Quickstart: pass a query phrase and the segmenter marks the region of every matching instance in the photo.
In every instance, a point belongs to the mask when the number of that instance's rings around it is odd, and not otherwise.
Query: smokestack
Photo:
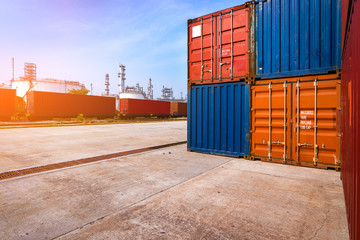
[[[14,81],[14,57],[12,57],[12,81]]]
[[[126,81],[125,72],[126,68],[125,65],[119,64],[119,72],[118,76],[119,82],[119,93],[123,93],[125,89],[125,79]]]
[[[105,87],[106,85],[105,91],[107,96],[108,96],[110,92],[109,85],[110,85],[109,80],[109,74],[106,74],[105,77]]]

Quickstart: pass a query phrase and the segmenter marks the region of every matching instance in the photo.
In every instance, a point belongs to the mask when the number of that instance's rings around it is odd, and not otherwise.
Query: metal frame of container
[[[15,114],[16,104],[16,90],[14,89],[4,89],[0,88],[0,120],[10,120],[13,115]]]
[[[268,161],[307,166],[321,168],[340,169],[340,119],[340,100],[341,82],[337,74],[327,75],[300,77],[296,78],[274,79],[266,81],[257,81],[257,84],[251,87],[251,94],[252,98],[251,109],[252,122],[251,133],[251,158],[259,158],[264,161]]]
[[[318,0],[307,1],[297,0],[258,0],[255,7],[256,17],[255,46],[256,44],[256,78],[275,78],[334,73],[340,70],[341,64],[341,1],[337,0],[322,1]]]
[[[254,45],[254,20],[255,16],[254,11],[254,0],[244,4],[193,19],[188,19],[188,85],[210,84],[219,83],[241,81],[252,81],[254,78],[254,60],[255,56]]]
[[[348,3],[349,9],[349,18],[343,20],[347,22],[346,26],[343,52],[342,73],[342,115],[343,119],[341,131],[342,131],[342,167],[341,174],[342,178],[349,231],[349,238],[352,240],[360,239],[360,146],[360,84],[360,48],[359,43],[360,35],[359,31],[360,27],[360,0],[353,0]]]
[[[237,82],[235,83],[228,83],[208,85],[200,85],[189,88],[188,97],[188,150],[197,152],[239,157],[247,157],[249,153],[249,86],[243,82]]]

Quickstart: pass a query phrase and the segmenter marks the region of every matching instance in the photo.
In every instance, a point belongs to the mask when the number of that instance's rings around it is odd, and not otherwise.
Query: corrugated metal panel
[[[194,19],[188,20],[188,84],[206,84],[244,80],[254,77],[254,48],[253,40],[254,2],[248,3],[220,11]]]
[[[360,0],[354,0],[349,6],[351,9],[349,19],[347,32],[344,45],[342,72],[342,112],[343,116],[342,127],[342,176],[345,200],[348,220],[350,239],[355,240],[360,239],[360,147],[360,97],[360,75],[359,71],[360,67],[360,48],[359,43],[360,35],[359,31],[360,27]]]
[[[188,149],[199,152],[232,156],[247,156],[249,152],[249,86],[242,82],[232,83],[196,86],[189,89],[188,120]]]
[[[183,102],[170,102],[170,113],[171,115],[176,117],[177,116],[186,116],[187,114],[187,103]]]
[[[86,95],[71,94],[61,93],[43,92],[37,91],[30,91],[27,96],[27,110],[30,115],[30,119],[43,119],[60,118],[75,117],[81,114],[87,117],[113,117],[115,114],[115,98],[109,97]]]
[[[351,1],[353,0],[341,0],[341,34],[342,48],[343,50],[343,46],[345,38],[345,33],[347,32],[346,27],[347,29],[347,25],[349,13],[350,8],[349,7],[349,3],[353,2]]]
[[[120,113],[121,117],[130,117],[151,116],[164,116],[168,117],[170,114],[170,102],[164,101],[149,100],[143,99],[129,99],[125,98],[127,99],[120,99]]]
[[[13,116],[15,113],[16,97],[16,90],[14,89],[1,89],[0,87],[0,120],[10,120],[11,116]]]
[[[340,165],[340,131],[339,127],[340,121],[340,96],[341,84],[340,79],[336,79],[336,75],[326,75],[319,77],[306,77],[307,80],[303,79],[275,79],[265,84],[255,85],[251,87],[252,95],[252,121],[251,142],[252,144],[251,155],[266,161],[282,162],[322,168],[333,168],[337,169]]]
[[[325,1],[321,0],[266,0],[264,1],[257,1],[256,8],[256,76],[262,78],[273,78],[280,77],[299,76],[309,74],[320,74],[338,70],[341,65],[341,2],[338,0],[329,0]]]

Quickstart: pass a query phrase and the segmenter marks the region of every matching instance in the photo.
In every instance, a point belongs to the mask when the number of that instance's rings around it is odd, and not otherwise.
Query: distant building
[[[80,83],[76,81],[72,81],[60,80],[49,78],[44,78],[40,79],[36,79],[35,81],[32,81],[32,86],[31,90],[37,91],[54,92],[63,93],[67,93],[72,89],[77,89],[77,90],[86,88],[85,85]],[[11,82],[11,88],[17,90],[17,96],[24,97],[25,95],[29,90],[30,86],[30,82],[21,76],[19,79],[13,80]]]

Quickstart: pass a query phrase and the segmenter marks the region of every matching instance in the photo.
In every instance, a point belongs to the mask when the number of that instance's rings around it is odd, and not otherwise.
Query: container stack
[[[243,157],[249,155],[249,98],[250,94],[249,87],[246,82],[254,80],[254,31],[254,3],[250,2],[243,5],[237,6],[200,17],[188,21],[188,140],[188,150],[199,152]]]
[[[189,90],[188,145],[189,150],[233,156],[244,156],[251,159],[324,168],[338,169],[340,165],[340,101],[341,83],[340,79],[341,57],[341,12],[340,1],[335,0],[323,1],[298,1],[263,0],[249,2],[243,5],[221,11],[188,21],[188,86]]]

